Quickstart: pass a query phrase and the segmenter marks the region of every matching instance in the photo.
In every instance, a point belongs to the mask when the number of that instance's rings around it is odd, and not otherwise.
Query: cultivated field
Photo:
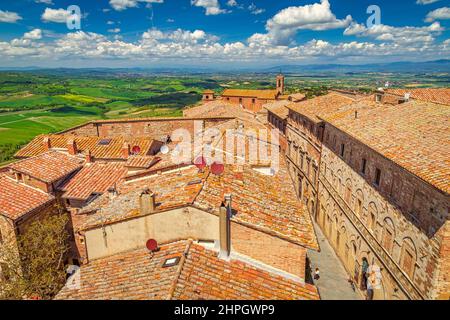
[[[262,89],[275,87],[275,74],[200,74],[196,75],[182,74],[161,74],[157,75],[146,72],[79,70],[40,70],[31,72],[0,72],[0,163],[10,160],[17,149],[39,134],[55,132],[95,119],[134,117],[160,117],[181,116],[183,107],[198,103],[201,98],[201,92],[206,89],[212,89],[219,95],[225,88]],[[449,76],[445,74],[436,75],[384,74],[367,73],[365,74],[318,74],[306,76],[299,74],[288,74],[286,79],[287,93],[304,92],[308,98],[326,93],[329,88],[347,88],[371,91],[388,81],[395,86],[422,87],[449,86]]]

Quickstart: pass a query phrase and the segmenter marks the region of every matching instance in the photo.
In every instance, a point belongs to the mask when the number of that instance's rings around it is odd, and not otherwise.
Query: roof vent
[[[109,145],[112,140],[113,139],[101,139],[98,143],[98,145],[105,146]]]

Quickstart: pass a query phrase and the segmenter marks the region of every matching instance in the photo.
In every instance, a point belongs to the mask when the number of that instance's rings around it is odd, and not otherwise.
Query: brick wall
[[[246,109],[253,112],[259,112],[264,104],[274,101],[275,100],[260,99],[256,98],[238,97],[223,97],[222,100],[233,104],[242,105]]]

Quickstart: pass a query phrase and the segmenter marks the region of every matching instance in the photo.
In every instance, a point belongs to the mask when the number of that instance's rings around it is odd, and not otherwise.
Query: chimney
[[[93,161],[93,159],[92,154],[90,150],[87,150],[86,155],[86,159],[85,157],[86,163],[92,163]]]
[[[141,193],[139,201],[140,205],[140,214],[144,214],[142,215],[153,213],[155,210],[156,205],[155,198],[155,194],[152,192],[147,188]]]
[[[47,151],[49,151],[51,148],[51,141],[49,137],[45,137],[43,140],[44,149]]]
[[[118,193],[116,185],[113,186],[108,189],[108,191],[109,199],[111,200],[117,197]]]
[[[71,155],[77,155],[78,153],[77,145],[75,140],[73,139],[69,139],[67,143],[68,154],[69,153]]]
[[[219,258],[228,259],[230,255],[231,251],[231,220],[230,222],[231,214],[231,195],[225,195],[225,199],[220,208],[219,209],[219,219],[220,249]]]
[[[122,148],[122,158],[128,159],[128,158],[130,154],[130,145],[126,142],[125,142]]]

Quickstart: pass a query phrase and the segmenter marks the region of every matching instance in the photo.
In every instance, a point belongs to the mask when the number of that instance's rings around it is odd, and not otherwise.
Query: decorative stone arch
[[[337,172],[337,176],[336,185],[335,187],[338,193],[341,194],[342,188],[343,178],[343,174],[341,169],[338,169]]]
[[[351,179],[347,179],[345,183],[344,199],[347,204],[351,207],[352,193],[352,189],[353,185]]]
[[[395,226],[393,220],[389,217],[385,217],[383,221],[383,227],[381,244],[388,253],[392,255],[394,242],[396,237],[396,233]]]
[[[416,246],[413,240],[409,237],[405,237],[402,242],[400,258],[399,264],[402,270],[409,276],[412,281],[416,270],[417,256],[417,251]]]
[[[354,210],[356,214],[360,217],[362,217],[363,213],[364,201],[364,194],[362,190],[360,189],[358,189],[355,193],[356,200],[355,201],[355,206]]]
[[[378,217],[378,209],[376,204],[373,201],[369,203],[368,207],[367,226],[369,230],[374,234],[376,229]]]

